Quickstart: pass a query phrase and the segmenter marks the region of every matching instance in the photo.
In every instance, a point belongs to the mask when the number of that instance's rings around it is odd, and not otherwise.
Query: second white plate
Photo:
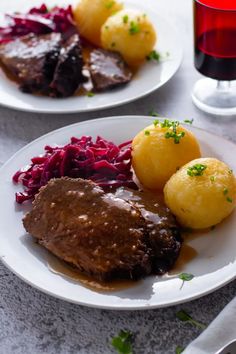
[[[154,91],[162,86],[175,74],[181,63],[182,57],[182,52],[181,39],[172,24],[150,9],[145,7],[145,4],[139,4],[134,0],[125,0],[125,6],[139,9],[147,13],[154,25],[158,35],[157,50],[165,56],[169,52],[169,57],[159,63],[151,62],[147,62],[140,68],[132,81],[126,86],[110,91],[94,95],[93,97],[81,96],[75,96],[64,99],[58,99],[22,93],[19,89],[17,84],[9,80],[0,68],[0,105],[19,110],[24,111],[55,114],[91,111],[113,107],[133,101]],[[17,0],[12,0],[8,7],[5,3],[0,5],[0,12],[23,11],[33,6],[31,0],[24,0],[23,4]],[[57,0],[58,5],[70,4],[76,1],[68,0],[65,1]],[[34,0],[34,6],[41,4],[43,0]],[[51,0],[44,1],[51,7]]]

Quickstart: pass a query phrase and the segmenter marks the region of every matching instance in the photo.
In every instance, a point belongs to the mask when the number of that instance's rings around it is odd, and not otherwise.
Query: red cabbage
[[[39,8],[35,7],[30,10],[25,14],[21,14],[5,15],[8,22],[8,27],[0,27],[0,44],[6,42],[13,40],[19,37],[27,34],[32,33],[39,35],[54,32],[66,33],[75,31],[75,26],[73,18],[73,14],[71,4],[66,8],[55,7],[49,10],[45,4],[42,4]]]
[[[13,182],[22,184],[25,187],[23,192],[16,193],[16,202],[20,204],[27,200],[32,199],[42,186],[46,185],[51,178],[59,178],[65,176],[73,178],[79,178],[90,179],[105,189],[125,186],[136,189],[137,187],[133,180],[133,174],[131,168],[131,141],[122,144],[118,146],[98,136],[94,143],[91,136],[83,136],[80,138],[72,137],[70,143],[64,146],[55,146],[57,147],[45,146],[45,154],[31,158],[31,164],[16,172],[13,178]]]

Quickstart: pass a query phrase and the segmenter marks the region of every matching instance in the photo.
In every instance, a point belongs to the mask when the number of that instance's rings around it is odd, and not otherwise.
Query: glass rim
[[[205,4],[204,4],[203,0],[194,0],[195,3],[199,3],[201,5],[210,9],[211,9],[224,12],[236,12],[236,6],[235,4],[235,9],[224,9],[217,7]]]

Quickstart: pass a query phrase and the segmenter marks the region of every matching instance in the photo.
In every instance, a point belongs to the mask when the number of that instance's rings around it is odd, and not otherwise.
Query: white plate
[[[0,170],[0,249],[2,260],[7,267],[23,280],[46,293],[68,301],[83,305],[111,309],[143,309],[161,307],[176,304],[196,298],[208,293],[222,286],[234,278],[236,274],[236,239],[235,235],[236,223],[236,215],[234,214],[223,223],[203,237],[199,237],[189,243],[198,253],[197,257],[185,265],[182,271],[194,274],[195,278],[190,282],[186,282],[180,291],[181,281],[176,277],[171,278],[150,276],[132,288],[112,293],[100,293],[90,290],[79,284],[55,274],[48,270],[47,263],[48,252],[34,243],[30,237],[26,235],[21,221],[26,208],[14,204],[14,193],[21,188],[12,184],[11,177],[20,167],[27,165],[31,157],[36,156],[41,153],[46,144],[64,144],[69,141],[71,136],[92,135],[94,137],[100,135],[117,143],[132,139],[137,132],[152,122],[153,118],[138,116],[122,116],[88,121],[68,126],[50,133],[36,140],[22,149],[11,158]],[[190,127],[200,141],[203,156],[214,156],[223,160],[236,170],[236,145],[224,139],[194,127]]]
[[[172,24],[153,11],[146,7],[145,4],[137,4],[136,0],[123,1],[127,6],[131,6],[134,8],[138,8],[147,13],[155,26],[158,36],[157,50],[164,55],[168,52],[171,56],[159,63],[151,62],[144,63],[137,73],[134,78],[127,86],[104,93],[97,94],[93,97],[81,96],[76,96],[64,99],[55,99],[47,97],[43,97],[22,93],[14,82],[7,79],[3,71],[0,69],[0,104],[18,110],[45,113],[55,113],[53,114],[80,112],[98,110],[116,106],[133,101],[150,93],[164,85],[176,72],[180,65],[182,58],[182,50],[181,39]],[[0,12],[23,11],[32,6],[32,2],[28,0],[21,1],[17,0],[11,0],[8,7],[4,0],[0,5]],[[76,2],[73,0],[60,1],[59,0],[54,2],[59,4]],[[43,0],[34,0],[34,6],[41,4]],[[51,5],[51,0],[45,2]]]

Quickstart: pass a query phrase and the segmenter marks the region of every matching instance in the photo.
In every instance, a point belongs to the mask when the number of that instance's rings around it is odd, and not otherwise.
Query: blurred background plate
[[[133,0],[123,1],[125,6],[139,9],[145,12],[150,18],[154,25],[157,32],[158,40],[156,48],[165,58],[168,52],[169,56],[159,63],[153,62],[147,62],[142,65],[133,79],[127,86],[103,93],[97,94],[93,97],[81,96],[76,96],[64,99],[54,99],[47,97],[25,94],[20,91],[17,84],[7,79],[3,71],[0,69],[0,105],[23,111],[57,114],[62,113],[70,113],[90,111],[114,107],[126,103],[130,102],[149,94],[164,85],[176,72],[181,64],[183,51],[181,43],[181,39],[173,25],[153,10],[154,6],[151,8],[140,2]],[[1,21],[3,22],[3,14],[18,11],[23,12],[32,7],[45,3],[52,7],[52,0],[35,0],[33,4],[31,0],[10,0],[0,2]],[[76,3],[78,1],[72,0],[65,1],[57,0],[53,4],[63,6],[63,5]]]

